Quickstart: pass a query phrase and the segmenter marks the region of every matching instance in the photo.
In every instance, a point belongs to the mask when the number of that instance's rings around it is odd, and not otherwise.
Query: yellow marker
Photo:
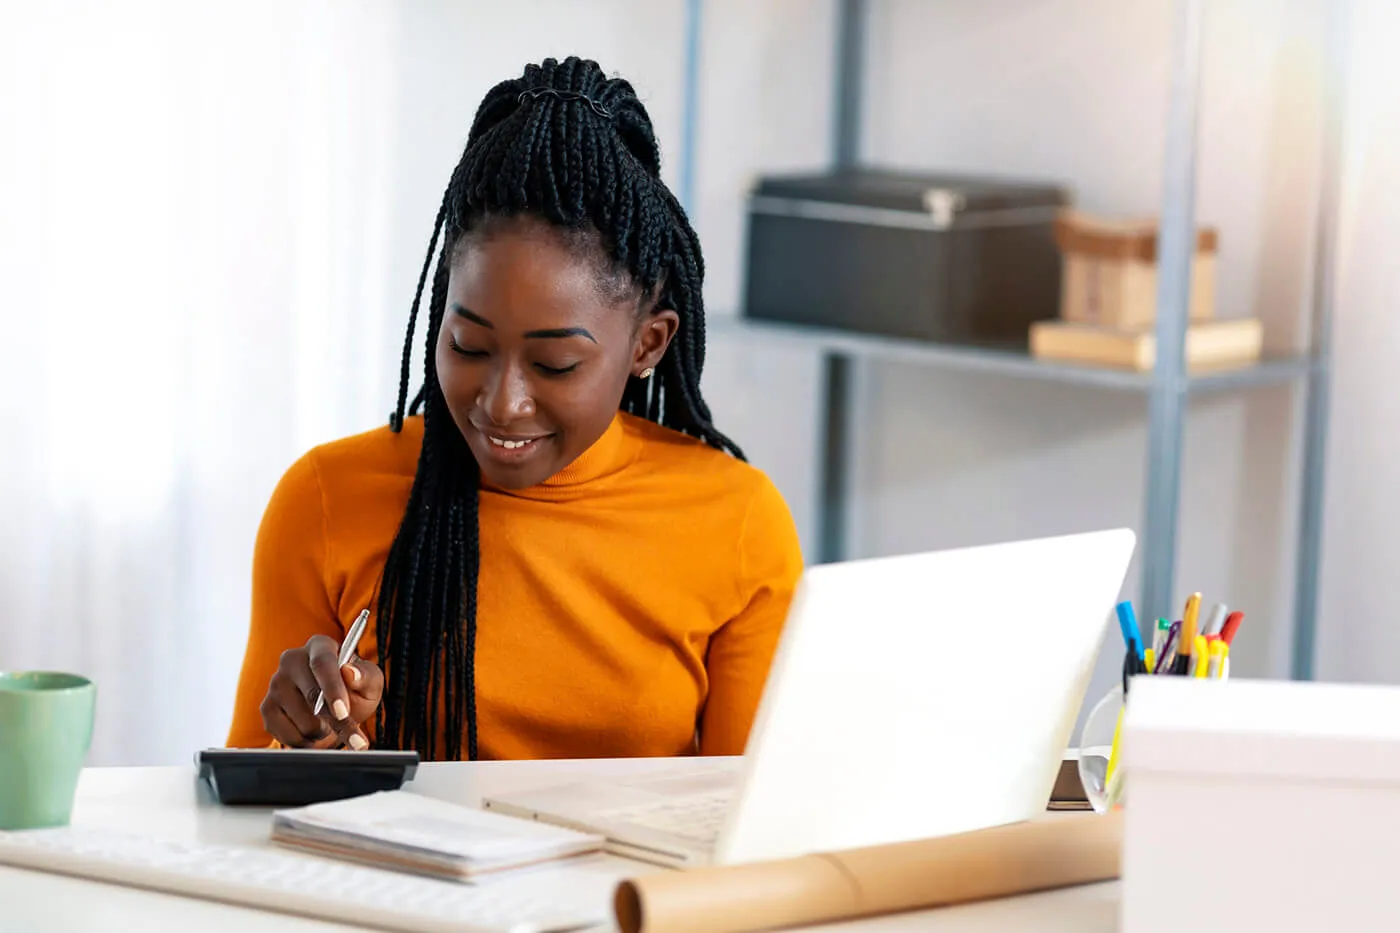
[[[1194,640],[1193,648],[1190,661],[1193,667],[1193,673],[1196,678],[1203,678],[1207,677],[1209,658],[1205,636],[1197,635]]]
[[[1108,761],[1106,767],[1104,782],[1106,791],[1115,773],[1119,754],[1121,729],[1124,711],[1125,707],[1120,709],[1116,722],[1113,740]]]
[[[1154,672],[1155,666],[1155,654],[1154,649],[1149,647],[1144,650],[1144,660],[1147,673],[1150,674]]]
[[[1223,663],[1227,646],[1223,641],[1216,640],[1210,643],[1207,675],[1208,679],[1222,679]]]

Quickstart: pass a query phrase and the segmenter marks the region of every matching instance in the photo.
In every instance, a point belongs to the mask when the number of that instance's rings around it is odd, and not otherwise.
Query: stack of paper
[[[601,851],[604,837],[503,815],[494,814],[403,791],[388,791],[361,797],[275,812],[272,833],[273,841],[320,854],[446,879],[465,880],[481,875]]]

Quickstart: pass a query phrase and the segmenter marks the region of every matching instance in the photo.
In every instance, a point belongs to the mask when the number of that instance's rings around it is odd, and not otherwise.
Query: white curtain
[[[629,77],[648,102],[674,172],[680,121],[683,2],[621,0],[238,0],[0,0],[0,514],[0,669],[58,668],[91,675],[100,690],[92,764],[186,763],[195,749],[224,739],[248,621],[249,572],[255,529],[276,479],[313,444],[385,423],[396,386],[402,328],[439,199],[483,93],[530,61],[579,53]]]
[[[195,748],[222,741],[247,624],[249,562],[256,525],[273,483],[293,458],[315,443],[381,422],[387,414],[397,352],[393,342],[412,282],[386,282],[395,31],[389,4],[129,1],[5,4],[0,33],[0,478],[0,669],[51,668],[85,673],[99,684],[98,719],[92,764],[184,762]]]

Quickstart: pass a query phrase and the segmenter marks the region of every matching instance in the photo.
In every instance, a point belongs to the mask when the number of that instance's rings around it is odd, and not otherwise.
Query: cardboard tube
[[[940,906],[1113,879],[1120,875],[1121,812],[1105,815],[1067,815],[938,838],[764,862],[649,875],[621,882],[614,897],[617,921],[621,933],[743,933]]]

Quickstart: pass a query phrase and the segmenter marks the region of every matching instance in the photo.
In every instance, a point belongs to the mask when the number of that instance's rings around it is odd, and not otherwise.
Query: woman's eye
[[[466,349],[459,345],[453,337],[449,337],[450,350],[455,353],[463,357],[475,359],[484,357],[487,355],[486,351],[471,349]]]
[[[575,363],[564,367],[554,367],[546,365],[542,363],[535,363],[537,370],[547,376],[555,377],[567,375],[577,369],[579,364]]]

